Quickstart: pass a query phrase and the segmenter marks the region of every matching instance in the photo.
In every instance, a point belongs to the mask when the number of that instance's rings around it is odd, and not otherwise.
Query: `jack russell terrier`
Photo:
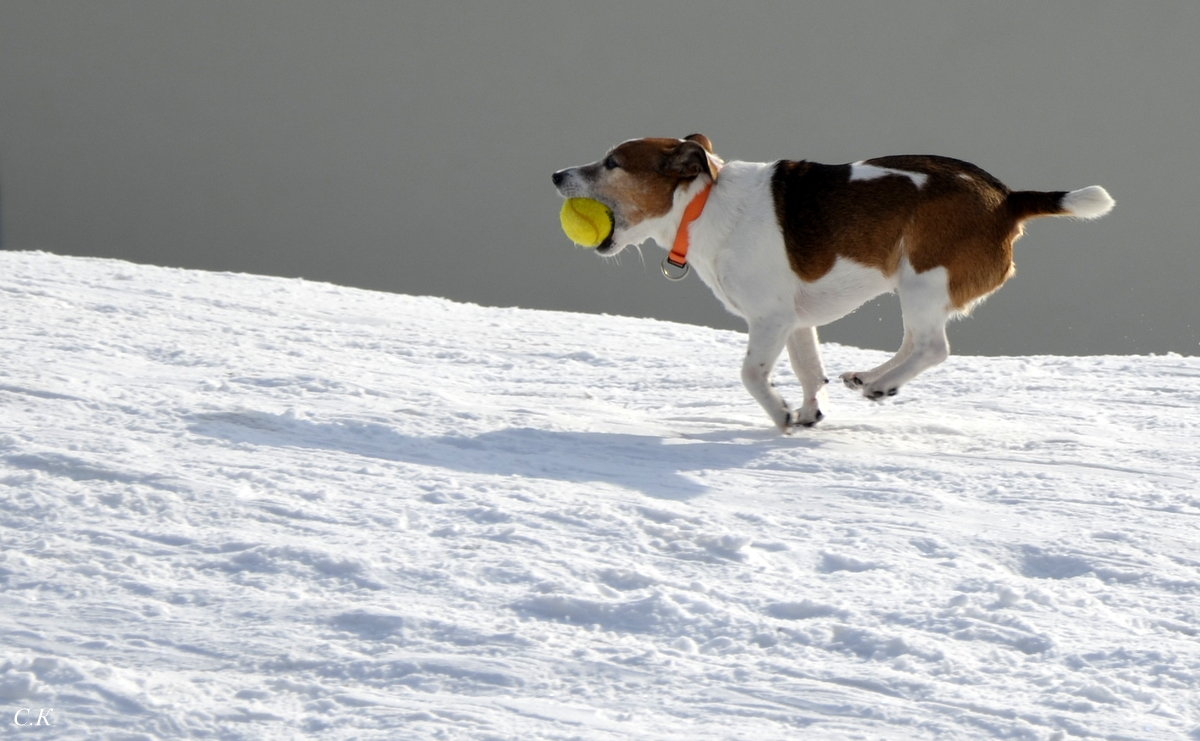
[[[673,246],[663,265],[686,271],[689,264],[731,312],[747,320],[749,337],[742,372],[743,384],[782,431],[822,420],[817,395],[828,382],[819,353],[816,327],[835,321],[881,293],[896,290],[903,310],[904,338],[897,355],[874,369],[842,374],[843,383],[872,401],[895,395],[902,385],[949,356],[945,322],[965,314],[1015,273],[1012,245],[1022,234],[1024,220],[1045,215],[1093,219],[1110,212],[1115,202],[1102,186],[1091,186],[1068,192],[1013,191],[974,164],[937,155],[898,155],[835,165],[786,160],[764,163],[721,160],[707,137],[696,133],[683,139],[651,138],[624,141],[596,162],[555,172],[552,180],[562,197],[586,197],[602,202],[613,212],[613,233],[596,248],[605,257],[647,240]],[[785,345],[805,399],[793,410],[769,381],[772,370]]]

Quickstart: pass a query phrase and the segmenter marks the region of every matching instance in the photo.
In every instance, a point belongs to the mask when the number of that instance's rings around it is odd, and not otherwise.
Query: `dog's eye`
[[[619,165],[614,155],[609,155],[603,162],[604,167],[609,170],[616,169],[620,166]]]

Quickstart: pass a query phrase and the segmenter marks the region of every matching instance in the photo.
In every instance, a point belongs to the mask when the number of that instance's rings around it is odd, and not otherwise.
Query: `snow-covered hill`
[[[481,307],[293,280],[163,269],[119,262],[0,252],[0,727],[15,738],[770,739],[1200,739],[1200,359],[1188,357],[953,358],[880,405],[831,387],[822,425],[780,437],[738,382],[742,335],[645,320]],[[824,349],[831,373],[877,364],[882,354],[833,345]]]

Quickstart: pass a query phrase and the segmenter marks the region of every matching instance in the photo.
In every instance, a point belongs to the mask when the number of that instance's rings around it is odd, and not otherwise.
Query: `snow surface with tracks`
[[[1183,356],[952,358],[880,405],[831,386],[820,426],[780,436],[739,384],[743,334],[639,319],[485,307],[294,280],[179,270],[36,253],[0,252],[0,728],[11,738],[731,739],[1200,739],[1200,358]],[[831,375],[880,363],[883,354],[830,344],[823,351]],[[783,364],[777,377],[785,396],[798,390]]]

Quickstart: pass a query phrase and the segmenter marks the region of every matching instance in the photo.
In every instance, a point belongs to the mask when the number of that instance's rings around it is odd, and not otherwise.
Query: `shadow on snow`
[[[400,463],[429,466],[469,473],[557,480],[575,483],[602,482],[636,490],[656,498],[684,500],[703,494],[710,489],[685,472],[739,468],[763,453],[764,446],[774,447],[784,442],[776,436],[747,443],[753,432],[699,434],[677,442],[656,436],[620,433],[545,430],[533,428],[509,428],[468,436],[447,435],[428,437],[404,434],[387,425],[360,421],[313,421],[292,415],[247,411],[195,415],[189,428],[195,433],[241,445],[322,450]],[[788,442],[789,448],[804,444],[794,439]]]

